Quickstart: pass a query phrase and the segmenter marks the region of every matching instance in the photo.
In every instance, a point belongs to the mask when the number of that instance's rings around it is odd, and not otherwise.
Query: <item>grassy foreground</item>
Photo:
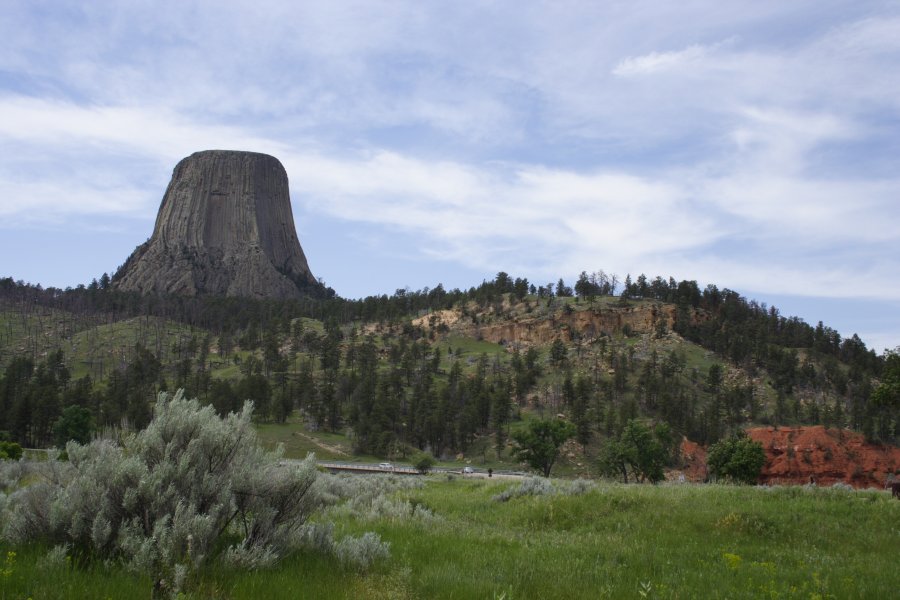
[[[337,528],[346,534],[374,530],[391,543],[391,557],[364,574],[343,568],[336,560],[305,552],[290,557],[268,572],[243,573],[212,569],[200,574],[189,594],[198,598],[719,598],[894,598],[900,583],[900,503],[884,492],[801,488],[744,488],[721,486],[627,486],[605,483],[583,495],[526,496],[499,503],[491,498],[516,483],[471,479],[432,478],[425,487],[399,492],[404,499],[429,508],[438,518],[429,520],[401,520],[390,516],[362,522],[351,516],[338,517]],[[108,598],[149,597],[149,582],[114,568],[41,565],[41,548],[2,548],[0,559],[0,598]]]

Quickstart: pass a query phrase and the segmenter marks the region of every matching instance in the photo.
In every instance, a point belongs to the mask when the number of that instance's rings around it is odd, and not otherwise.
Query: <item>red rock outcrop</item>
[[[844,429],[827,429],[821,426],[806,426],[802,427],[769,427],[751,428],[747,430],[748,435],[763,446],[766,453],[766,460],[759,481],[765,484],[806,484],[811,482],[824,486],[842,482],[857,488],[883,487],[890,474],[900,472],[900,448],[892,446],[881,446],[867,443],[862,434]],[[685,439],[682,445],[682,455],[685,465],[683,470],[689,480],[702,482],[706,476],[706,449]]]
[[[867,443],[862,434],[844,429],[826,429],[820,425],[807,427],[753,428],[748,430],[748,436],[763,445],[767,460],[760,478],[762,483],[780,483],[803,484],[812,481],[819,485],[830,485],[837,482],[847,483],[855,487],[883,487],[888,476],[900,469],[900,448],[892,446],[880,446]]]

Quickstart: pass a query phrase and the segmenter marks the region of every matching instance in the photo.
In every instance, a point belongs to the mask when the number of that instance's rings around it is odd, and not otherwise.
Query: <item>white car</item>
[[[387,462],[383,462],[378,465],[380,469],[385,470],[393,470],[393,466],[391,463]]]
[[[474,474],[475,472],[474,468],[471,467],[471,466],[467,466],[462,469],[462,472],[465,476],[465,474]]]

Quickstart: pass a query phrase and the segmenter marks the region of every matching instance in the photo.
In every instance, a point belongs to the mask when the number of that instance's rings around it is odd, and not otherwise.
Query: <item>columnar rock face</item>
[[[212,150],[195,153],[179,162],[164,196],[151,238],[136,249],[113,278],[113,285],[118,289],[149,294],[162,293],[192,296],[212,295],[278,298],[282,299],[300,297],[318,286],[310,270],[296,233],[291,209],[286,171],[277,159],[268,155],[248,152]]]

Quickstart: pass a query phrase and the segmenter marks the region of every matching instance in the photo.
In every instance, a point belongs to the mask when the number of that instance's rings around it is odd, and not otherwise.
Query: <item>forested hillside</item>
[[[0,280],[0,432],[27,447],[42,447],[88,437],[100,427],[146,425],[157,390],[181,388],[225,414],[252,398],[260,421],[303,420],[309,428],[346,433],[359,453],[399,457],[421,448],[443,457],[468,451],[477,440],[501,455],[524,417],[562,415],[573,423],[582,449],[618,435],[633,418],[667,424],[674,434],[709,444],[747,425],[820,424],[858,429],[871,441],[896,443],[900,407],[900,358],[894,353],[879,357],[855,336],[846,339],[820,322],[815,327],[729,290],[660,278],[619,279],[601,272],[581,275],[571,288],[563,280],[539,286],[504,273],[469,290],[434,288],[347,301],[329,292],[300,300],[269,301],[229,298],[148,297],[111,290],[108,276],[73,290],[44,289],[9,279]]]

